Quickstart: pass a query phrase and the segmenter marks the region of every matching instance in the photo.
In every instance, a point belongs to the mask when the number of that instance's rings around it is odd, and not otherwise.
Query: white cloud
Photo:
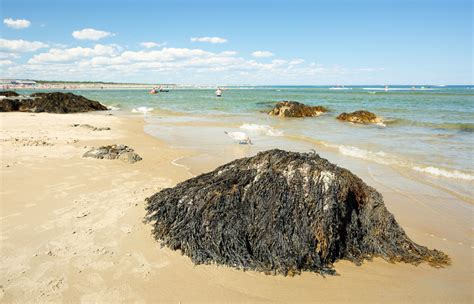
[[[109,32],[105,31],[96,30],[91,28],[87,28],[78,31],[74,31],[72,34],[73,37],[79,40],[92,40],[96,41],[103,38],[110,36],[113,36],[113,34]]]
[[[275,55],[271,52],[267,51],[256,51],[252,53],[252,56],[259,58],[271,57]]]
[[[113,56],[117,54],[117,47],[113,46],[97,44],[93,48],[75,47],[76,48],[60,49],[54,48],[49,50],[48,52],[42,53],[36,55],[27,62],[29,63],[38,64],[52,62],[69,62],[80,59],[89,57],[100,56]]]
[[[150,48],[161,47],[166,45],[168,43],[164,42],[162,43],[150,42],[144,42],[140,43],[140,45],[141,46],[148,49]]]
[[[212,53],[199,49],[177,48],[163,48],[162,50],[156,51],[140,51],[136,52],[132,51],[126,51],[121,54],[121,57],[127,61],[172,61],[181,58],[187,58],[204,56],[208,56],[212,54]]]
[[[227,39],[218,37],[193,37],[189,40],[192,42],[205,42],[214,44],[218,44],[227,42]]]
[[[238,54],[236,51],[223,51],[225,52],[221,52],[220,55],[225,56],[234,56]]]
[[[13,65],[14,63],[13,61],[9,60],[0,60],[0,66],[6,66]]]
[[[0,51],[13,52],[13,53],[26,52],[33,52],[39,49],[48,47],[48,45],[44,43],[36,41],[14,40],[0,39]]]
[[[16,58],[15,59],[20,57],[20,55],[18,54],[6,52],[1,52],[0,50],[0,60],[5,59],[12,59]]]
[[[283,59],[277,58],[270,60],[250,59],[239,56],[237,52],[233,51],[212,52],[200,49],[181,48],[143,49],[139,51],[123,50],[119,45],[104,45],[98,44],[93,47],[54,48],[34,56],[28,60],[26,64],[15,63],[10,65],[8,61],[16,61],[12,58],[0,58],[6,61],[2,70],[2,77],[49,79],[57,79],[59,74],[62,79],[81,80],[123,81],[150,82],[159,78],[171,83],[191,83],[195,84],[226,83],[240,84],[244,83],[263,84],[304,84],[349,82],[346,79],[361,79],[361,74],[372,75],[379,72],[372,69],[362,67],[350,69],[340,66],[325,66],[295,58]]]
[[[7,18],[3,20],[3,21],[6,26],[15,29],[21,29],[28,28],[31,24],[31,22],[25,19],[17,19],[15,20],[11,18]]]
[[[289,64],[292,65],[298,65],[304,63],[304,60],[302,59],[294,59],[290,61]]]

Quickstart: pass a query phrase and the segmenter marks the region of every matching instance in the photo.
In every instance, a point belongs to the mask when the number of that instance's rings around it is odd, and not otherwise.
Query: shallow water
[[[468,197],[474,176],[473,148],[474,140],[474,93],[471,86],[417,87],[413,90],[410,86],[390,87],[388,92],[381,86],[356,86],[337,91],[328,87],[231,87],[225,90],[222,98],[215,98],[213,89],[177,89],[151,96],[142,90],[83,90],[74,92],[99,101],[124,113],[146,116],[147,130],[150,134],[163,139],[175,146],[189,148],[209,155],[227,153],[233,157],[250,155],[257,151],[276,147],[294,150],[322,149],[357,159],[362,159],[393,167],[406,173],[428,178],[441,185],[450,185],[450,189],[460,189]],[[331,111],[321,117],[301,119],[286,119],[271,117],[265,114],[274,103],[283,100],[294,100],[310,105],[323,105]],[[338,114],[361,109],[371,111],[384,118],[385,126],[368,126],[339,122],[335,118]],[[223,131],[237,131],[246,132],[255,144],[251,147],[241,147],[225,135]]]

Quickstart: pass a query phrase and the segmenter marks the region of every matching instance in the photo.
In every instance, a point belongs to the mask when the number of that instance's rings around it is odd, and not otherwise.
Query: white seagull
[[[252,142],[248,135],[246,133],[242,132],[230,132],[224,131],[224,133],[234,140],[239,142],[239,144],[252,144]]]

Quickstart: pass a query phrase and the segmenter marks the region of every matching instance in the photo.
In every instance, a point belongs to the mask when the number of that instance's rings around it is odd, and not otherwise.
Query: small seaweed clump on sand
[[[84,153],[83,157],[87,158],[107,159],[111,160],[118,159],[128,163],[134,163],[142,160],[142,156],[141,158],[133,149],[125,145],[109,145],[107,146],[102,146],[97,148],[93,148]]]
[[[438,268],[449,263],[448,256],[439,251],[426,248],[411,241],[386,208],[381,195],[348,170],[336,166],[314,153],[298,153],[279,150],[269,150],[252,157],[235,160],[209,173],[201,175],[159,192],[147,199],[147,215],[145,220],[153,224],[153,235],[161,243],[190,257],[195,264],[214,263],[273,274],[293,275],[305,271],[312,271],[324,274],[335,274],[332,264],[341,258],[358,263],[373,257],[381,257],[389,261],[416,264],[425,261]]]

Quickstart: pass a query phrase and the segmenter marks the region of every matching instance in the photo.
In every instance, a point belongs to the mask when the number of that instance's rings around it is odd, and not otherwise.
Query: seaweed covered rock
[[[37,113],[41,112],[56,113],[71,113],[95,111],[108,110],[107,107],[96,101],[90,100],[84,97],[70,93],[55,92],[51,93],[34,93],[29,96],[20,96],[14,92],[7,91],[5,97],[0,98],[0,111],[7,112],[13,111],[28,112],[33,112]],[[17,95],[9,94],[14,93]]]
[[[19,100],[15,99],[0,99],[0,112],[6,112],[19,111],[20,107],[22,104]]]
[[[284,117],[295,117],[299,118],[306,117],[313,117],[321,115],[323,113],[327,112],[326,108],[322,106],[310,106],[294,101],[283,101],[277,103],[273,109],[267,113],[270,115]]]
[[[14,91],[0,91],[0,96],[9,97],[16,97],[20,95]]]
[[[376,256],[390,261],[417,264],[425,261],[434,266],[442,266],[449,263],[449,258],[442,252],[426,248],[411,241],[386,208],[381,195],[348,170],[336,166],[314,153],[300,153],[277,150],[269,150],[252,157],[235,160],[210,172],[185,181],[172,188],[162,190],[147,199],[147,214],[145,220],[153,224],[153,236],[162,244],[189,256],[195,264],[214,263],[245,269],[250,269],[272,274],[292,275],[304,271],[312,271],[320,273],[335,273],[332,264],[338,260],[345,259],[358,263]]]
[[[355,123],[367,124],[371,123],[375,124],[380,123],[383,121],[373,113],[368,111],[363,110],[359,110],[351,113],[342,113],[336,118],[339,120]]]
[[[72,113],[107,110],[107,107],[96,101],[91,100],[79,95],[71,93],[54,92],[52,93],[35,93],[30,95],[34,99],[25,100],[23,103],[26,108],[33,112],[65,113]]]
[[[87,157],[101,159],[107,159],[111,160],[115,159],[119,159],[125,162],[132,163],[142,160],[142,158],[136,153],[135,153],[133,149],[125,145],[110,145],[108,146],[102,146],[97,148],[93,148],[85,153],[84,152],[83,157]]]

